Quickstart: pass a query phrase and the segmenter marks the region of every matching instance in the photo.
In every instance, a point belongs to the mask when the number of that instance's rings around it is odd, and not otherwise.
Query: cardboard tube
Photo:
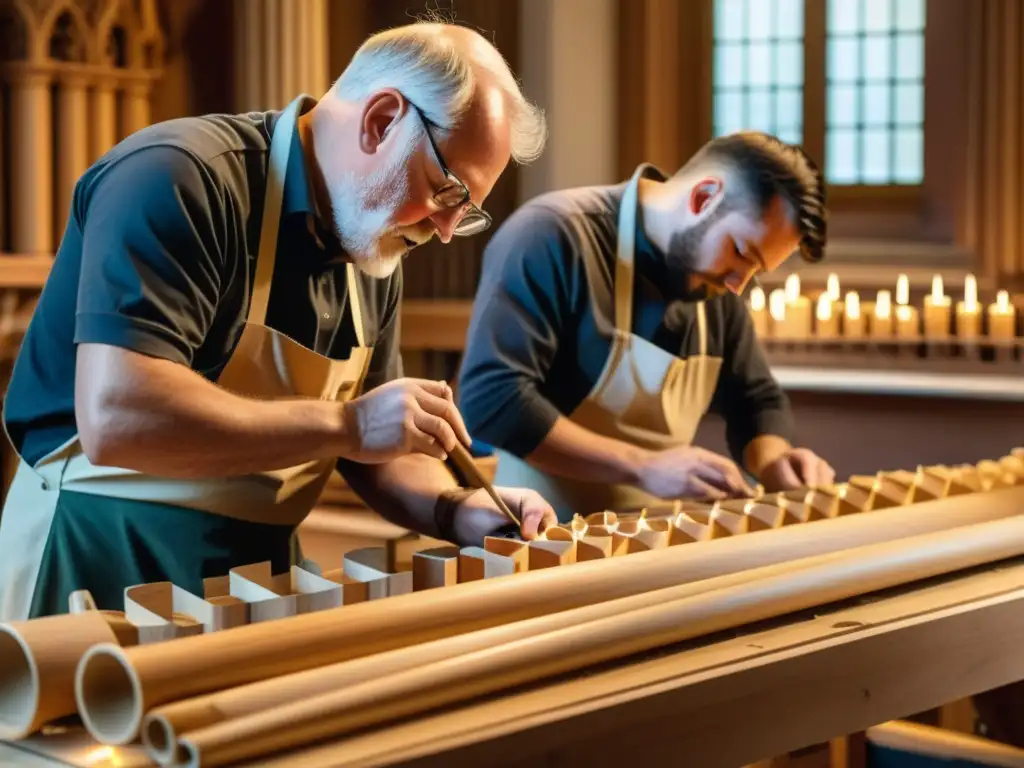
[[[87,610],[81,613],[71,613],[0,624],[0,739],[12,740],[25,738],[49,721],[76,713],[76,704],[74,683],[76,669],[85,651],[94,644],[119,642],[112,623],[120,633],[126,620],[119,616],[93,610]]]
[[[82,658],[75,680],[78,710],[89,733],[104,744],[125,744],[137,739],[144,712],[171,701],[419,643],[669,586],[804,557],[1014,515],[1024,500],[1024,489],[1015,487],[863,515],[848,516],[700,543],[700,547],[676,546],[592,562],[579,562],[567,569],[547,569],[452,586],[424,594],[415,593],[232,629],[127,649],[105,644],[92,647]]]
[[[1024,515],[847,550],[830,562],[789,569],[779,574],[695,595],[504,644],[286,704],[252,715],[187,733],[179,743],[189,766],[217,766],[339,735],[475,697],[724,630],[915,581],[1024,554]]]
[[[296,701],[498,645],[608,617],[619,616],[630,611],[779,574],[796,568],[832,562],[845,555],[841,552],[835,552],[652,591],[442,639],[287,675],[175,702],[152,710],[146,715],[142,729],[142,739],[151,757],[161,764],[178,762],[175,751],[178,741],[183,733],[281,706]]]

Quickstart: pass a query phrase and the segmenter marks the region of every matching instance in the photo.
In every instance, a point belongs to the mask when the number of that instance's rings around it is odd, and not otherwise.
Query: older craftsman
[[[488,244],[459,381],[460,407],[473,437],[498,449],[498,479],[538,489],[564,520],[574,512],[638,507],[663,498],[716,498],[752,492],[738,466],[729,459],[691,445],[702,415],[710,409],[726,416],[728,444],[739,463],[770,490],[832,482],[834,470],[810,450],[792,447],[789,403],[768,368],[740,294],[757,272],[777,269],[797,248],[808,261],[821,260],[825,236],[822,178],[803,151],[761,133],[743,133],[714,139],[671,179],[649,164],[640,166],[629,183],[552,192],[529,202],[504,224]]]
[[[76,186],[66,232],[17,361],[6,402],[5,426],[21,460],[0,524],[0,620],[65,612],[71,590],[89,589],[102,609],[119,607],[126,586],[167,580],[202,595],[202,580],[242,564],[270,560],[276,571],[288,567],[291,534],[312,507],[336,463],[349,484],[383,515],[420,531],[466,544],[507,523],[485,492],[461,491],[441,460],[467,434],[446,383],[403,378],[398,349],[401,258],[436,235],[443,241],[484,231],[491,220],[479,207],[511,159],[525,163],[540,154],[545,138],[544,116],[523,97],[503,58],[483,37],[464,28],[424,22],[370,37],[322,100],[301,96],[280,112],[204,116],[161,123],[128,137],[86,172]],[[535,492],[503,489],[504,502],[521,512],[525,538],[554,520],[553,512]]]

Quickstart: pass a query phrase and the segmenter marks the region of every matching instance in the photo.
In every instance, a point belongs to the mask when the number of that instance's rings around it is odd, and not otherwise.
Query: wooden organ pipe
[[[287,624],[253,624],[228,631],[182,638],[172,643],[123,649],[108,645],[96,645],[85,654],[76,673],[76,696],[84,724],[96,739],[109,744],[125,744],[137,738],[145,712],[162,704],[200,694],[501,624],[764,565],[1016,515],[1020,507],[1021,488],[1010,488],[833,519],[821,524],[808,524],[703,542],[698,551],[682,546],[647,551],[597,562],[581,562],[567,568],[530,571],[508,579],[493,579],[460,584],[432,592],[430,601],[415,593],[283,619]]]

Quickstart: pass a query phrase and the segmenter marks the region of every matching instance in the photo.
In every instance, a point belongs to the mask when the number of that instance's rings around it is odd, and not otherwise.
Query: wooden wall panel
[[[967,206],[966,240],[979,256],[979,263],[985,274],[1005,285],[1017,287],[1024,283],[1024,217],[1021,213],[1024,202],[1024,8],[1019,0],[973,0],[968,35],[971,47],[969,168]]]

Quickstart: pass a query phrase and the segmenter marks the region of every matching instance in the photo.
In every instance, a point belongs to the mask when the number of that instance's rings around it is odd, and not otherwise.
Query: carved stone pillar
[[[11,145],[15,150],[10,153],[12,189],[17,195],[16,204],[12,205],[11,228],[11,245],[14,252],[24,254],[46,254],[52,252],[53,232],[52,179],[53,162],[52,153],[50,73],[29,70],[12,79],[10,86],[11,96]]]
[[[122,129],[125,136],[129,135],[150,125],[150,100],[151,84],[148,79],[129,82],[124,89],[122,99]]]
[[[54,242],[58,242],[65,225],[70,208],[73,190],[78,178],[89,166],[88,134],[85,129],[89,121],[87,98],[87,78],[77,72],[60,75],[57,85],[57,108],[55,118],[56,134],[56,205],[54,221]]]
[[[326,91],[329,83],[327,34],[328,17],[326,0],[235,0],[236,108],[241,111],[281,108],[302,92],[318,97]]]
[[[95,78],[89,102],[90,154],[90,162],[94,162],[117,143],[117,100],[116,96],[117,82],[111,74],[103,73]]]

